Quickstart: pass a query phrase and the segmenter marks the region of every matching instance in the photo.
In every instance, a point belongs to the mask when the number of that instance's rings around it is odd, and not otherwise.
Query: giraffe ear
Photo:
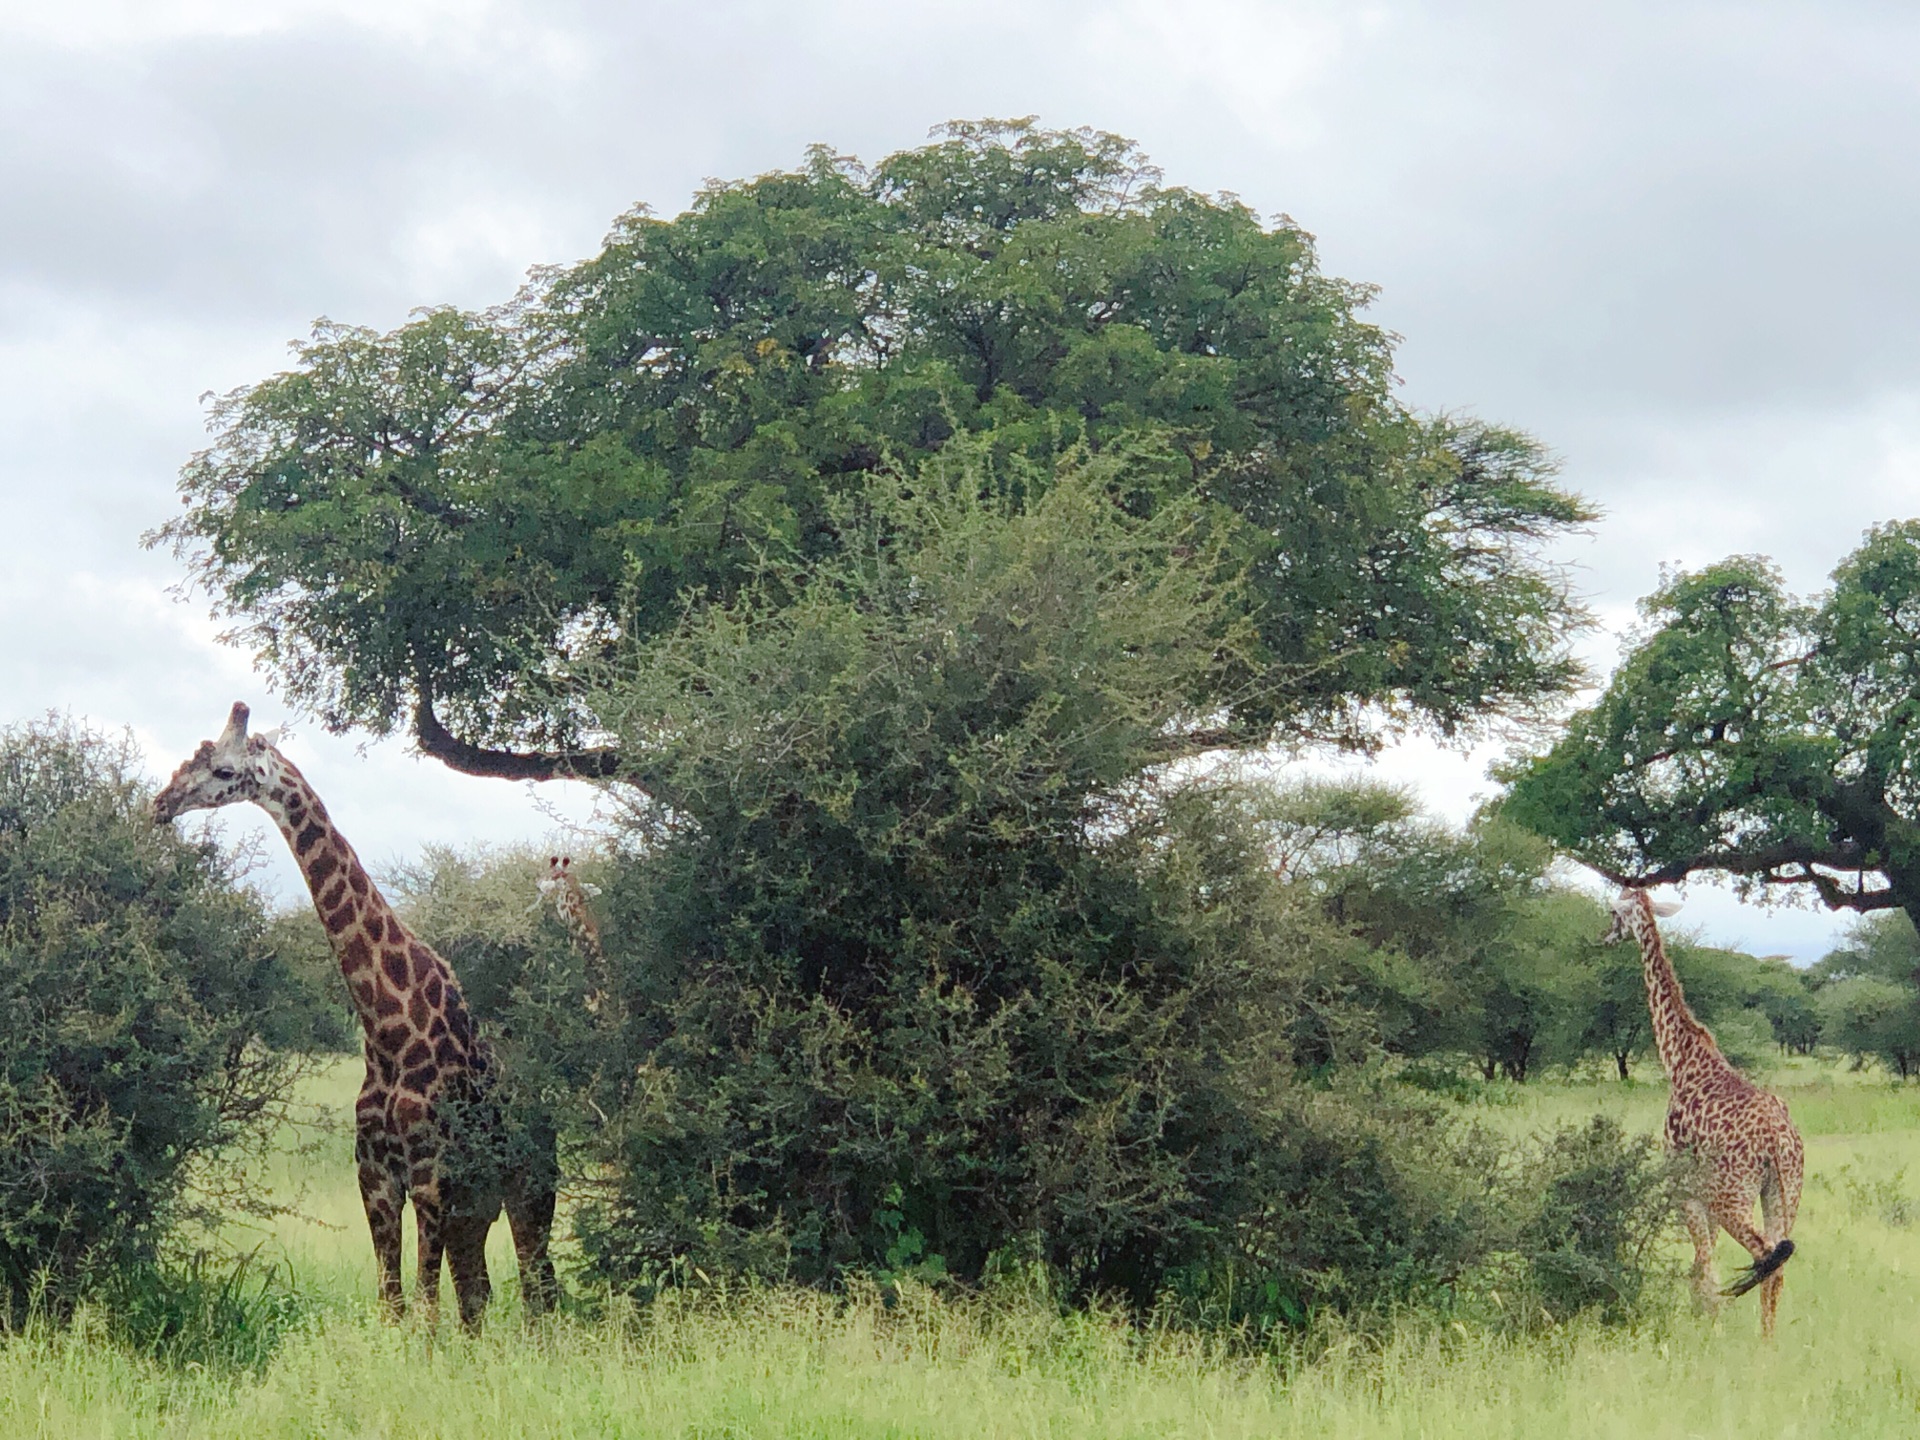
[[[1677,914],[1681,908],[1681,902],[1675,901],[1652,902],[1651,907],[1655,915],[1665,918]]]
[[[582,882],[581,887],[582,891],[590,897],[597,896],[602,893],[599,886],[590,882]]]
[[[275,727],[266,731],[257,733],[254,738],[262,747],[271,748],[277,746],[281,741],[285,732],[283,727]]]

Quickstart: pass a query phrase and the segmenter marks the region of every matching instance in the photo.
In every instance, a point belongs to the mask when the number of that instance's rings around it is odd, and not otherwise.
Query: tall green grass
[[[125,1317],[90,1311],[66,1329],[35,1325],[0,1348],[0,1436],[446,1436],[925,1437],[1366,1436],[1905,1436],[1920,1430],[1920,1227],[1909,1199],[1920,1171],[1920,1095],[1822,1066],[1799,1065],[1774,1076],[1808,1138],[1810,1175],[1776,1341],[1762,1343],[1753,1299],[1730,1304],[1716,1326],[1677,1306],[1625,1332],[1580,1323],[1526,1338],[1502,1337],[1417,1316],[1390,1328],[1321,1333],[1310,1354],[1247,1355],[1188,1333],[1128,1325],[1112,1314],[1061,1315],[1040,1299],[1015,1295],[944,1301],[919,1291],[832,1300],[793,1290],[686,1295],[626,1321],[564,1319],[535,1334],[522,1330],[510,1283],[482,1339],[383,1326],[373,1316],[372,1270],[342,1136],[286,1159],[278,1182],[326,1225],[286,1221],[241,1242],[262,1246],[259,1271],[214,1306],[255,1306],[274,1343],[261,1355],[134,1344]],[[1485,1112],[1493,1122],[1532,1127],[1606,1110],[1639,1129],[1659,1123],[1663,1087],[1607,1082],[1534,1086]],[[351,1094],[351,1074],[327,1077],[340,1102]],[[496,1263],[504,1277],[513,1269],[503,1239]],[[1740,1258],[1723,1246],[1724,1272]]]

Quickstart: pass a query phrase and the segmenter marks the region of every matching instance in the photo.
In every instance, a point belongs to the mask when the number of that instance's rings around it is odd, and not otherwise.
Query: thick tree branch
[[[617,749],[605,748],[568,752],[514,752],[479,747],[452,734],[436,716],[430,696],[423,689],[415,710],[414,735],[422,751],[457,771],[474,776],[522,780],[547,780],[559,778],[604,779],[620,775],[621,755]]]
[[[1222,749],[1245,747],[1258,739],[1244,730],[1228,726],[1220,726],[1168,733],[1158,739],[1156,747],[1161,753],[1159,759],[1168,762]]]
[[[1827,908],[1865,912],[1905,907],[1903,892],[1890,882],[1886,889],[1849,888],[1833,876],[1821,873],[1815,866],[1842,871],[1869,869],[1880,875],[1880,868],[1864,863],[1864,849],[1852,841],[1822,848],[1785,843],[1740,850],[1712,850],[1666,863],[1648,871],[1625,875],[1597,865],[1589,867],[1616,884],[1647,887],[1678,882],[1704,870],[1756,877],[1764,885],[1812,885]]]

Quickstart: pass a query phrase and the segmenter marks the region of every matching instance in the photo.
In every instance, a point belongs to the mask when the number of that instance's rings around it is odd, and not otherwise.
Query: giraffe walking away
[[[403,1206],[412,1199],[418,1245],[417,1300],[430,1325],[437,1317],[441,1263],[450,1270],[463,1326],[478,1330],[491,1291],[485,1256],[486,1235],[503,1207],[509,1219],[528,1314],[544,1313],[553,1306],[558,1290],[549,1249],[558,1178],[550,1135],[536,1135],[517,1149],[497,1102],[498,1063],[470,1012],[449,964],[409,931],[382,895],[304,777],[276,747],[277,731],[248,737],[248,706],[236,702],[224,730],[183,763],[154,801],[155,821],[164,824],[189,811],[249,802],[266,811],[284,835],[307,882],[361,1022],[366,1073],[355,1111],[358,1179],[378,1265],[380,1294],[388,1315],[396,1320],[406,1311],[401,1272]]]
[[[1773,1335],[1785,1264],[1796,1249],[1790,1237],[1801,1192],[1804,1162],[1802,1141],[1781,1099],[1742,1076],[1720,1051],[1709,1029],[1692,1014],[1663,945],[1656,916],[1673,914],[1677,905],[1656,905],[1643,887],[1626,887],[1613,903],[1613,921],[1602,943],[1634,938],[1640,946],[1652,1025],[1660,1058],[1671,1084],[1665,1136],[1670,1149],[1697,1156],[1703,1168],[1697,1193],[1685,1202],[1684,1218],[1696,1251],[1692,1279],[1702,1303],[1710,1312],[1717,1308],[1713,1255],[1716,1228],[1726,1230],[1754,1259],[1724,1294],[1735,1297],[1759,1286],[1763,1335]],[[1756,1199],[1762,1208],[1762,1229],[1752,1223]]]

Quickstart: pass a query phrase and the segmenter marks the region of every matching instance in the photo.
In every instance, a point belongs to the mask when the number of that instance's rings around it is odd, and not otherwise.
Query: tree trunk
[[[1619,1081],[1625,1082],[1630,1079],[1629,1058],[1631,1052],[1623,1050],[1613,1052],[1616,1063]]]

